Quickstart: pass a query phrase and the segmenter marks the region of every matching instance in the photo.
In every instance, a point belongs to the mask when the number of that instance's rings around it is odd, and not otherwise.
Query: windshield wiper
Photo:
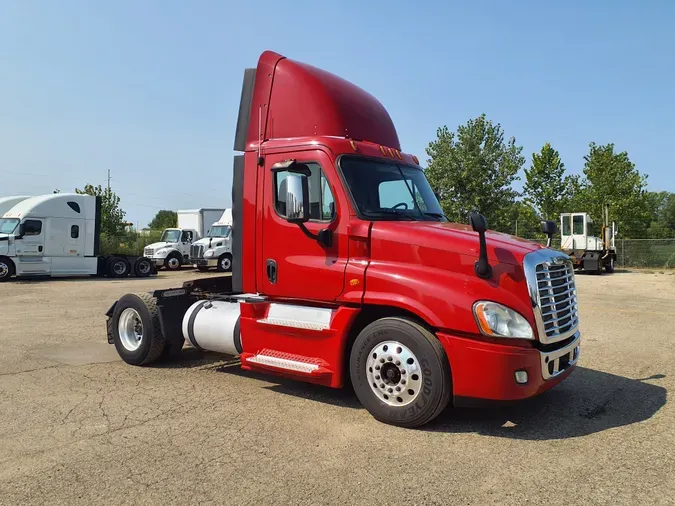
[[[438,218],[438,221],[441,221],[442,218],[444,218],[449,221],[450,221],[448,217],[443,213],[427,212],[422,212],[423,215],[432,217],[437,218]]]
[[[389,215],[400,216],[404,217],[409,220],[416,221],[416,219],[408,214],[395,209],[388,209],[384,208],[386,209],[382,209],[375,211],[368,211],[363,214],[373,216],[382,215]]]

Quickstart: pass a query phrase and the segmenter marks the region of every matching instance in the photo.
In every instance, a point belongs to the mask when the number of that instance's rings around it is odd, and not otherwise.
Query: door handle
[[[268,279],[272,284],[275,284],[277,280],[277,264],[275,260],[271,259],[267,259],[266,264],[266,271]]]

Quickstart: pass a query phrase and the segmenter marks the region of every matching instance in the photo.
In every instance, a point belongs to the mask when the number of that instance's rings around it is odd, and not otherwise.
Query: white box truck
[[[232,209],[226,209],[218,221],[212,224],[205,237],[193,243],[190,255],[195,267],[201,271],[205,271],[211,268],[216,267],[219,272],[231,272],[232,266],[231,232],[232,230]]]
[[[152,263],[143,257],[120,254],[100,255],[101,198],[87,195],[59,193],[30,197],[19,202],[0,217],[0,281],[7,281],[12,277],[97,275],[115,277],[135,276],[144,277],[156,272]]]
[[[194,242],[205,236],[210,224],[217,220],[226,209],[203,208],[192,210],[177,210],[178,228],[168,228],[163,231],[160,241],[149,245],[144,250],[144,256],[151,260],[157,269],[165,268],[169,270],[176,270],[185,265],[191,265],[192,261],[190,257],[191,247]]]

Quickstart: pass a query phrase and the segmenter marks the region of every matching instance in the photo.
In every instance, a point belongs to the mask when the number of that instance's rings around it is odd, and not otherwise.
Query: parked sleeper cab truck
[[[118,278],[130,276],[146,277],[156,273],[155,266],[145,257],[122,254],[100,255],[102,197],[70,193],[54,193],[21,199],[0,217],[0,282],[6,281],[14,276],[23,277],[109,276]]]
[[[122,296],[107,312],[107,335],[124,361],[135,365],[148,364],[179,351],[185,342],[194,348],[238,356],[243,369],[270,373],[337,388],[351,382],[360,402],[377,420],[405,427],[416,427],[431,421],[451,402],[456,405],[473,400],[515,400],[531,397],[553,387],[569,375],[578,361],[580,340],[574,274],[568,255],[509,235],[486,231],[485,219],[479,214],[471,215],[472,227],[447,222],[416,157],[401,152],[397,133],[385,108],[370,94],[332,74],[271,52],[263,52],[256,68],[245,71],[234,149],[245,153],[234,158],[233,185],[233,275],[187,281],[179,288]]]

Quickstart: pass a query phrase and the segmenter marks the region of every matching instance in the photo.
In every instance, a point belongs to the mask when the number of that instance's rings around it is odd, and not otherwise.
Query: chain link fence
[[[620,267],[651,268],[666,269],[675,268],[675,238],[670,239],[616,239],[615,243],[617,254],[616,266]],[[552,244],[553,248],[559,249],[561,244],[560,238],[553,237]],[[546,244],[546,239],[537,238],[529,240],[542,244]]]
[[[103,255],[112,253],[134,255],[142,255],[146,246],[160,240],[162,232],[161,230],[153,231],[145,231],[141,232],[131,231],[119,236],[109,236],[105,234],[101,234],[100,248]]]

